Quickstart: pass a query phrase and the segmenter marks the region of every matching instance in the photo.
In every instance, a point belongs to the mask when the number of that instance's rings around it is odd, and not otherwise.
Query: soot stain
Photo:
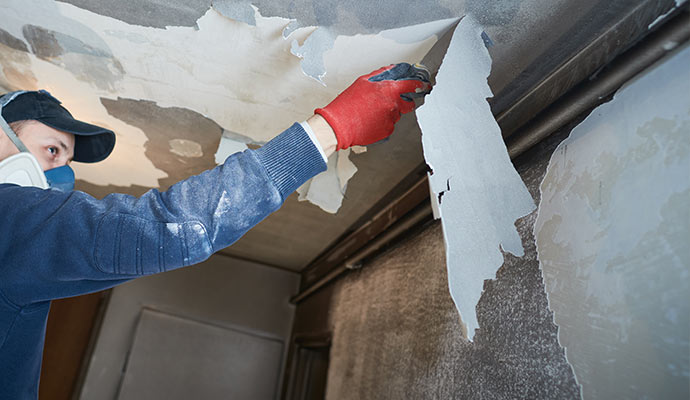
[[[39,58],[64,68],[70,72],[79,80],[90,83],[98,88],[113,91],[116,83],[122,78],[125,72],[120,62],[112,54],[109,48],[98,48],[87,44],[77,38],[58,32],[45,29],[41,27],[29,24],[22,27],[23,35],[31,47],[31,51]]]
[[[153,0],[139,0],[131,2],[121,2],[109,0],[57,0],[98,14],[120,20],[129,24],[164,29],[168,26],[181,26],[196,27],[196,21],[203,16],[211,6],[212,0],[189,1],[185,0],[169,0],[165,1]]]
[[[153,164],[157,168],[164,171],[168,176],[159,180],[159,186],[163,191],[173,184],[192,175],[196,175],[208,169],[215,167],[215,153],[219,145],[223,129],[213,121],[194,111],[188,109],[175,107],[164,108],[151,101],[120,98],[116,100],[101,98],[101,102],[110,115],[142,130],[146,136],[148,140],[145,144],[145,155]],[[171,152],[170,142],[175,140],[192,141],[200,145],[202,153],[200,157],[190,158]]]
[[[60,45],[55,36],[55,32],[33,25],[23,25],[22,32],[25,38],[31,47],[31,52],[41,59],[48,60],[58,57],[64,53],[64,49]]]
[[[519,10],[523,0],[511,0],[496,2],[477,0],[468,0],[467,5],[467,11],[471,14],[484,26],[497,26],[506,25],[512,22]]]
[[[8,32],[0,28],[0,43],[1,43],[13,49],[28,53],[29,51],[25,43],[20,39],[12,35]]]

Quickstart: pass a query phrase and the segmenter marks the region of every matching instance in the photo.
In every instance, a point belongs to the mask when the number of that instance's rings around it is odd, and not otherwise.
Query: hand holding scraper
[[[334,131],[337,138],[337,150],[346,149],[354,145],[368,145],[387,138],[393,131],[395,123],[400,119],[402,114],[413,111],[415,107],[414,99],[425,96],[431,89],[429,70],[418,64],[399,63],[382,68],[356,79],[355,82],[325,107],[316,109],[314,113],[322,115]]]

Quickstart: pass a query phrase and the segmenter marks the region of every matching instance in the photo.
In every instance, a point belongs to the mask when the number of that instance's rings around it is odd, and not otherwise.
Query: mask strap
[[[15,145],[20,152],[30,152],[27,148],[21,141],[16,134],[11,128],[2,115],[2,108],[4,107],[18,96],[24,93],[26,93],[29,91],[15,91],[5,95],[0,98],[0,127],[6,134],[9,138]]]

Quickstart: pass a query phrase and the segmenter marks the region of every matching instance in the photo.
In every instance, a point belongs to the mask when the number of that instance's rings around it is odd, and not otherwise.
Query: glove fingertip
[[[428,90],[427,86],[431,86],[426,83],[419,80],[406,80],[402,81],[397,81],[396,89],[401,93],[412,93],[417,92],[417,89],[422,89],[422,91]]]
[[[390,64],[390,65],[382,67],[368,74],[362,76],[361,78],[370,78],[380,74],[391,69],[395,67],[395,65],[394,64]]]

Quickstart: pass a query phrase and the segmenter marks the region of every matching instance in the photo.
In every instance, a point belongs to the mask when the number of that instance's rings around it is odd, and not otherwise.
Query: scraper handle
[[[365,146],[384,139],[393,133],[395,123],[400,119],[402,114],[413,111],[415,107],[414,98],[423,96],[430,92],[429,72],[423,66],[400,63],[382,68],[360,77],[327,106],[314,111],[325,118],[334,131],[338,142],[337,150],[345,149],[355,145]]]

